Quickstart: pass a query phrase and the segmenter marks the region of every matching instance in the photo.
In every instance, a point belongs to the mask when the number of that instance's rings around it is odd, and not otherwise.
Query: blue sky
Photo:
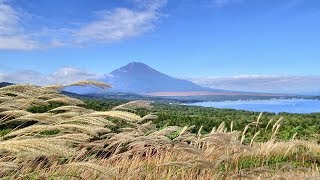
[[[318,80],[320,63],[320,0],[167,0],[115,0],[111,1],[85,0],[0,0],[0,73],[0,79],[15,79],[9,75],[16,76],[27,72],[41,76],[48,76],[68,74],[100,76],[132,61],[141,61],[167,74],[177,77],[188,78],[208,86],[222,86],[221,83],[214,83],[217,79],[227,81],[227,79],[237,80],[244,77],[248,81],[242,82],[243,87],[222,85],[227,89],[233,88],[238,89],[249,87],[252,78],[268,81],[276,76],[279,86],[284,79],[291,83],[295,77],[307,78],[300,83],[309,82],[310,78]],[[296,89],[302,84],[297,84],[290,90],[270,88],[270,92],[281,91],[296,92],[301,91],[320,92],[320,87],[311,83],[307,90]],[[264,91],[256,87],[251,89],[259,91]]]

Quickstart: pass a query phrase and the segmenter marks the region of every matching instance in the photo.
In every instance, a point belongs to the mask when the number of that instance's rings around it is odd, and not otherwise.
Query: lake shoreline
[[[300,98],[282,99],[272,98],[274,99],[251,100],[239,100],[217,101],[207,101],[192,103],[185,103],[182,105],[196,106],[209,107],[221,109],[227,109],[242,110],[256,112],[262,112],[275,113],[277,114],[282,113],[305,114],[320,113],[320,100],[316,99],[304,99]]]

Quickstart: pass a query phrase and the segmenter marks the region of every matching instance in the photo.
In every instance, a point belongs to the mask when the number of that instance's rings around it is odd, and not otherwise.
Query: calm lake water
[[[222,108],[241,110],[253,111],[258,112],[269,112],[278,113],[282,112],[293,113],[300,113],[304,114],[320,112],[320,100],[300,99],[272,99],[268,100],[243,100],[233,101],[211,102],[205,102],[191,103],[186,105],[191,105],[207,107]]]

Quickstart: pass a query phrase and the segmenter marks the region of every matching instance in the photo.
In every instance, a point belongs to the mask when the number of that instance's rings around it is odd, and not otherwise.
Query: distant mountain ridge
[[[13,85],[13,83],[5,82],[0,82],[0,88],[3,87],[10,86],[8,85]]]
[[[119,93],[132,93],[145,95],[149,96],[168,97],[175,97],[198,96],[273,96],[277,97],[282,96],[277,94],[259,93],[245,92],[231,91],[219,89],[214,89],[198,85],[190,81],[176,78],[169,76],[154,69],[141,62],[132,62],[128,64],[107,74],[102,78],[97,80],[108,83],[113,87],[107,91],[103,91],[89,87],[69,87],[64,90],[67,91],[80,94],[96,94]]]
[[[62,89],[66,92],[68,92],[85,95],[94,95],[121,94],[137,94],[149,96],[162,97],[193,97],[200,96],[204,97],[215,96],[243,96],[250,97],[254,96],[267,97],[281,97],[287,95],[281,94],[260,93],[248,92],[243,92],[215,89],[200,86],[190,81],[176,78],[169,76],[154,69],[148,66],[143,63],[137,62],[133,62],[111,72],[100,79],[93,79],[100,81],[108,83],[113,86],[111,89],[105,90],[94,88],[89,86],[87,87],[76,87],[78,86],[69,87]],[[12,84],[5,82],[0,83],[0,88]]]
[[[179,92],[202,91],[220,91],[222,90],[217,90],[200,86],[190,81],[175,78],[162,73],[148,66],[143,63],[137,62],[132,62],[118,69],[113,71],[102,79],[99,80],[111,84],[113,87],[113,91],[127,92],[142,93],[167,92]]]

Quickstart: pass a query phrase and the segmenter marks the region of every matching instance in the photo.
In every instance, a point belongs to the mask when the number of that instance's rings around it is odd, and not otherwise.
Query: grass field
[[[82,100],[66,96],[59,93],[62,86],[39,87],[27,85],[14,85],[0,88],[0,179],[7,179],[320,179],[319,168],[320,159],[319,130],[319,114],[305,115],[275,114],[262,114],[242,111],[222,110],[174,105],[154,104],[144,101],[127,102],[106,100]],[[96,82],[84,81],[72,85],[89,85],[101,88],[109,88],[106,84]]]

